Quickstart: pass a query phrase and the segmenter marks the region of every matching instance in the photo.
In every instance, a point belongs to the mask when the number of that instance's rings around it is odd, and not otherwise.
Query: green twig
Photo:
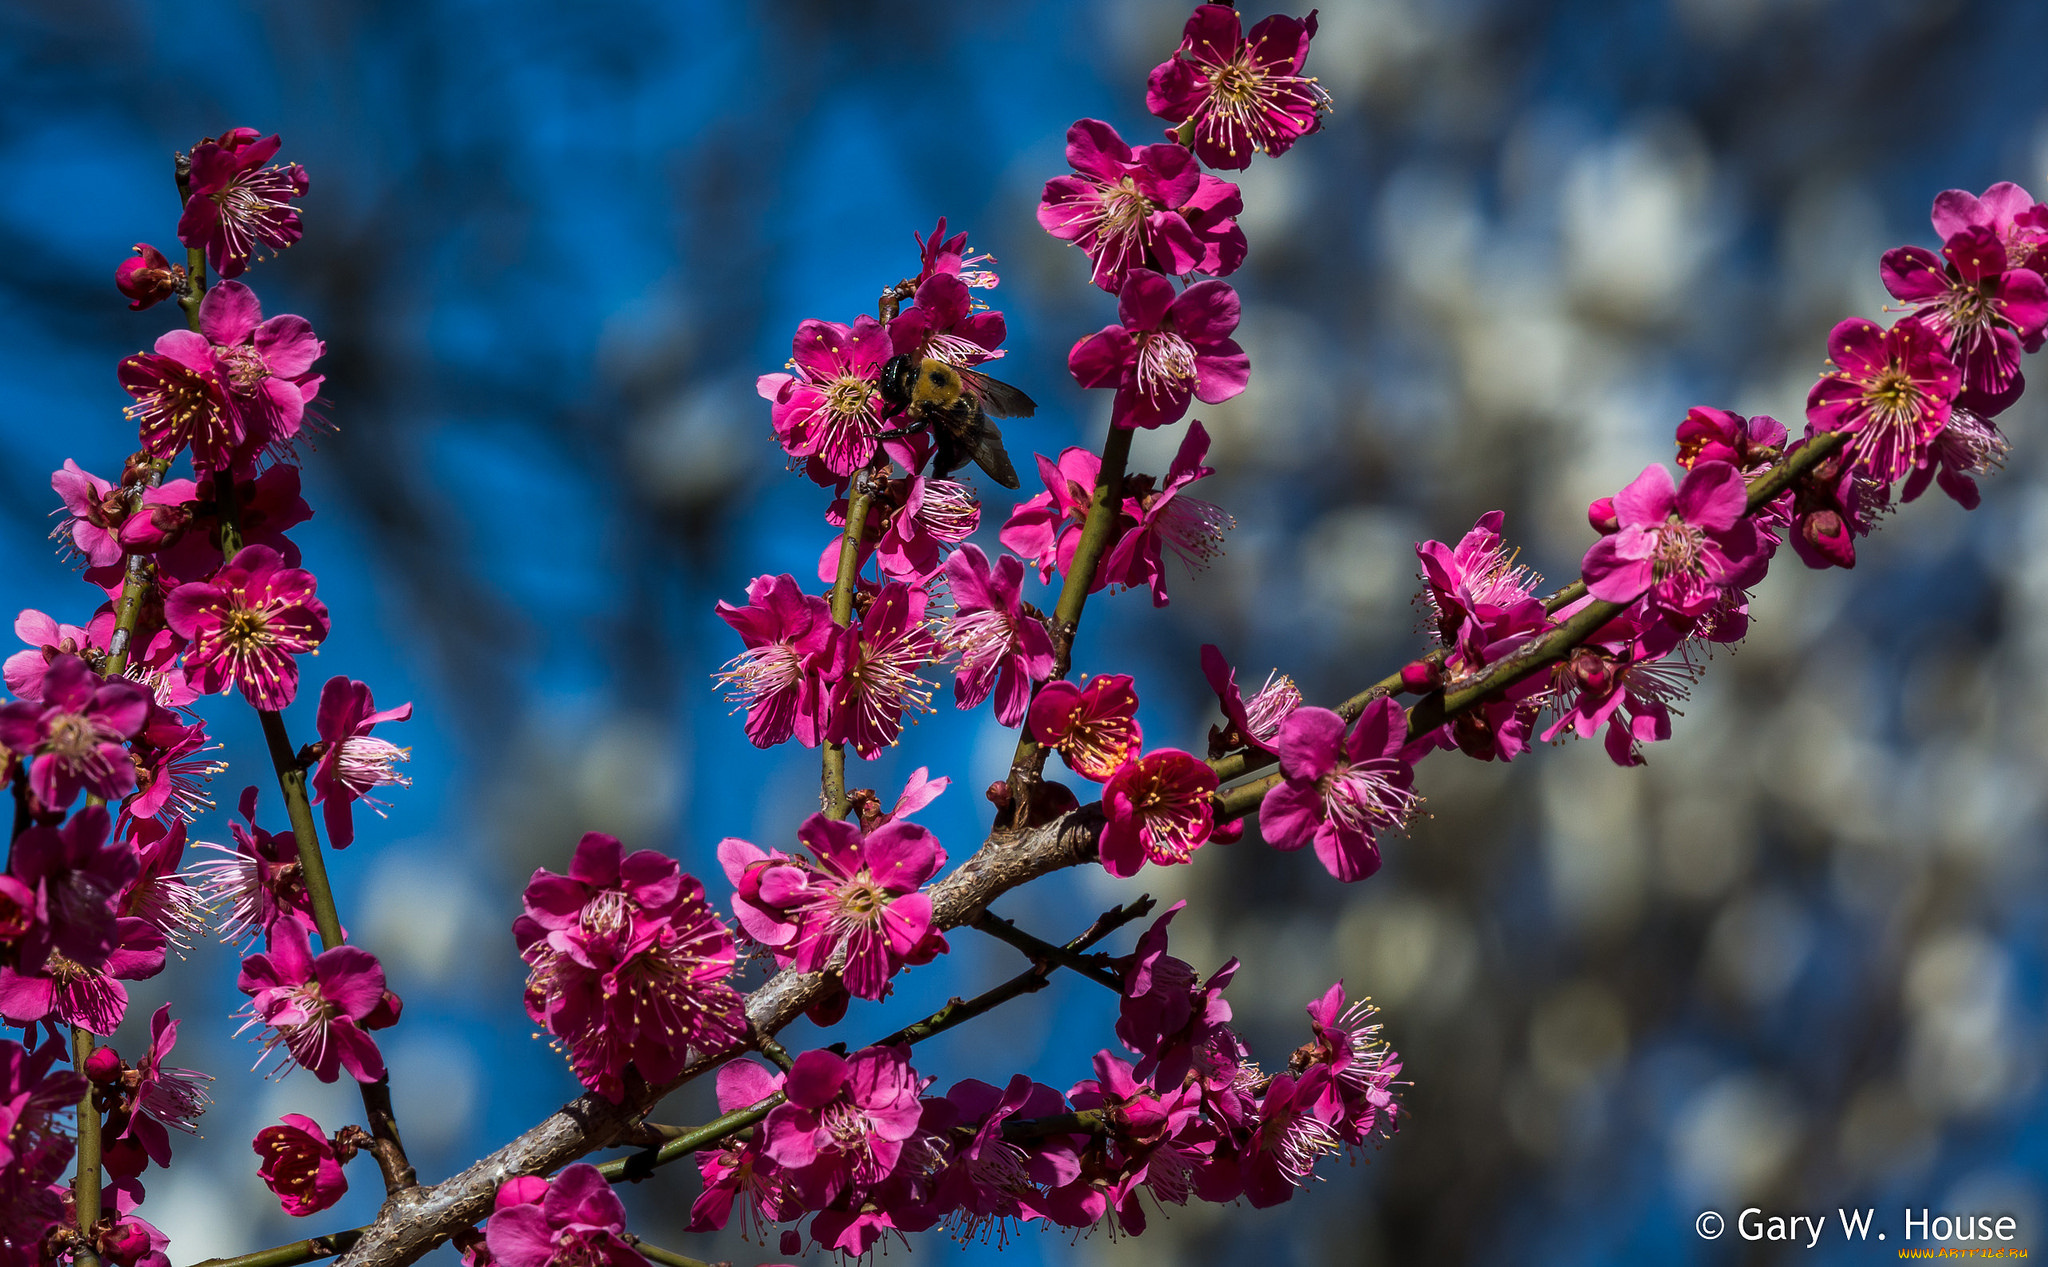
[[[354,1245],[367,1229],[357,1228],[305,1239],[244,1255],[204,1260],[192,1267],[292,1267],[339,1255]]]
[[[842,629],[850,627],[860,562],[860,540],[865,527],[872,495],[868,470],[854,472],[849,485],[846,525],[842,537],[836,577],[830,596],[831,619]],[[821,796],[825,814],[834,819],[844,819],[852,807],[846,795],[844,743],[832,742],[824,745]]]
[[[77,1112],[76,1168],[73,1186],[75,1212],[80,1241],[74,1250],[73,1263],[79,1267],[98,1267],[98,1257],[94,1248],[94,1229],[102,1214],[102,1174],[101,1163],[102,1117],[94,1102],[95,1088],[89,1080]],[[95,1046],[93,1033],[81,1027],[73,1025],[71,1034],[73,1066],[82,1076]]]
[[[640,1254],[653,1262],[663,1264],[667,1267],[730,1267],[730,1264],[712,1264],[655,1245],[642,1238],[631,1238],[633,1246]]]

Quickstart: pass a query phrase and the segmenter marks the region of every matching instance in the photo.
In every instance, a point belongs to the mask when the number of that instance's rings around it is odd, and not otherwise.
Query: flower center
[[[221,637],[231,646],[242,649],[268,648],[277,641],[276,634],[270,629],[267,614],[260,608],[238,606],[228,609],[221,626]]]
[[[73,713],[62,713],[50,719],[44,746],[46,751],[61,756],[68,765],[74,765],[85,759],[98,757],[98,745],[102,739],[102,730],[88,715]]]
[[[410,749],[400,747],[375,736],[361,735],[344,739],[339,745],[337,763],[341,781],[360,798],[367,799],[364,794],[376,787],[386,785],[410,786],[411,778],[396,771],[395,766],[397,762],[409,761]]]
[[[871,925],[878,922],[880,912],[893,900],[888,892],[875,883],[869,870],[864,867],[854,878],[841,888],[837,899],[839,912],[842,918],[852,923]]]
[[[872,393],[872,385],[865,379],[857,376],[844,374],[831,380],[826,386],[826,409],[840,418],[852,418],[865,415],[868,411]]]
[[[1705,544],[1705,535],[1702,529],[1684,521],[1674,514],[1658,529],[1652,556],[1654,577],[1660,581],[1671,575],[1690,575],[1700,571],[1700,557]]]
[[[1196,354],[1192,345],[1184,336],[1170,329],[1160,329],[1142,334],[1136,367],[1139,390],[1156,403],[1163,397],[1176,398],[1185,396],[1196,376]]]
[[[270,371],[262,356],[252,345],[216,346],[214,355],[222,367],[230,387],[240,396],[252,395],[264,379],[270,376]]]
[[[1923,393],[1906,369],[1895,362],[1881,371],[1865,389],[1864,400],[1875,421],[1882,427],[1910,424],[1922,410]]]

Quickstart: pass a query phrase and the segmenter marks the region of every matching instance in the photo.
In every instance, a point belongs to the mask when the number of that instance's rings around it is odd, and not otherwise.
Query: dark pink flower
[[[409,720],[413,709],[410,702],[391,710],[377,711],[369,685],[337,674],[323,686],[315,724],[324,747],[310,779],[317,802],[322,804],[329,844],[336,849],[346,848],[354,839],[352,805],[359,800],[383,817],[384,805],[369,794],[383,786],[410,786],[411,779],[395,770],[397,763],[409,760],[410,751],[371,734],[376,724]]]
[[[244,958],[236,986],[252,1000],[241,1013],[247,1017],[242,1030],[255,1026],[268,1027],[262,1043],[265,1057],[282,1046],[286,1054],[279,1059],[294,1062],[324,1082],[335,1082],[344,1069],[360,1082],[376,1082],[385,1076],[384,1061],[369,1031],[390,1024],[397,1016],[396,997],[386,989],[384,971],[375,956],[358,947],[343,944],[312,955],[307,929],[296,919],[280,919],[268,927],[267,951]]]
[[[1099,843],[1104,868],[1117,877],[1133,876],[1143,864],[1170,865],[1185,863],[1214,831],[1213,797],[1219,779],[1208,765],[1182,750],[1163,748],[1125,762],[1104,786],[1102,802],[1106,823]]]
[[[899,739],[904,711],[929,711],[932,686],[916,674],[919,668],[939,658],[939,642],[924,620],[927,593],[896,582],[885,583],[867,609],[847,628],[831,627],[823,675],[830,688],[825,703],[823,737],[828,742],[850,743],[863,759],[871,760]]]
[[[1941,339],[1945,350],[1960,372],[1962,385],[1984,412],[1995,412],[2017,396],[2023,384],[2019,369],[2021,351],[2038,349],[2048,314],[2048,285],[2037,271],[2008,264],[2006,245],[1989,226],[1970,226],[1946,240],[1942,252],[1948,262],[1921,247],[1898,247],[1883,256],[1882,276],[1888,290],[1896,298],[1918,305],[1910,313]]]
[[[933,925],[930,898],[919,890],[944,866],[946,855],[938,840],[923,827],[895,817],[865,835],[854,823],[814,814],[801,825],[797,835],[816,861],[764,850],[746,841],[730,837],[720,843],[717,855],[735,888],[734,911],[744,932],[801,972],[824,971],[844,949],[839,975],[855,998],[881,999],[893,975],[907,964],[922,964],[947,948],[944,938]]]
[[[120,363],[117,373],[121,385],[135,401],[125,411],[139,426],[141,446],[154,458],[170,461],[189,448],[195,466],[204,472],[229,468],[245,435],[240,414],[231,407],[209,354],[194,353],[174,340],[156,351],[131,355]]]
[[[280,1125],[259,1129],[251,1145],[261,1160],[258,1176],[279,1200],[285,1213],[300,1218],[332,1207],[348,1190],[342,1160],[324,1130],[314,1119],[298,1114],[284,1114]]]
[[[1920,321],[1909,316],[1885,331],[1866,319],[1849,319],[1837,325],[1828,337],[1832,367],[1810,390],[1807,408],[1809,424],[1814,431],[1845,431],[1855,433],[1849,446],[1875,479],[1890,485],[1923,460],[1927,446],[1946,425],[1954,399],[1963,385],[1960,372],[1943,350],[1940,338]]]
[[[238,944],[272,927],[278,920],[293,920],[309,931],[315,927],[295,840],[290,831],[270,832],[258,827],[254,817],[258,801],[258,789],[251,785],[241,793],[238,809],[245,823],[230,823],[236,846],[233,850],[205,841],[197,846],[225,855],[221,860],[196,864],[193,870],[207,906],[220,912],[220,942]]]
[[[41,701],[0,704],[0,745],[25,756],[33,754],[29,772],[30,789],[52,809],[66,809],[83,789],[106,800],[118,800],[136,789],[136,772],[125,744],[141,730],[152,708],[149,693],[127,678],[102,679],[78,656],[61,656],[50,663],[41,684]]]
[[[1331,1076],[1323,1104],[1324,1110],[1337,1109],[1330,1123],[1348,1144],[1357,1145],[1376,1134],[1392,1134],[1401,1106],[1392,1089],[1402,1067],[1398,1056],[1380,1036],[1382,1026],[1374,1021],[1379,1010],[1366,998],[1348,1004],[1341,980],[1306,1007],[1312,1025],[1313,1041],[1297,1054],[1297,1063],[1306,1057],[1305,1067],[1327,1067]]]
[[[1184,494],[1189,485],[1216,472],[1201,463],[1209,447],[1209,436],[1199,420],[1192,422],[1162,484],[1155,488],[1152,476],[1134,473],[1125,481],[1125,514],[1133,520],[1102,563],[1112,586],[1150,586],[1155,606],[1167,606],[1162,548],[1172,551],[1193,572],[1202,570],[1222,552],[1223,532],[1236,526],[1234,518],[1213,504]]]
[[[1192,398],[1215,404],[1243,392],[1250,376],[1248,358],[1230,336],[1238,324],[1240,307],[1236,292],[1224,281],[1200,281],[1176,295],[1172,280],[1150,269],[1131,269],[1119,294],[1119,323],[1083,338],[1071,350],[1068,367],[1083,388],[1115,387],[1112,424],[1127,428],[1156,428],[1184,417]]]
[[[179,872],[187,841],[186,823],[173,817],[168,823],[139,818],[128,820],[128,845],[138,858],[139,873],[127,887],[117,907],[118,914],[143,919],[164,934],[168,942],[179,947],[181,957],[192,935],[206,928],[209,914],[204,894]]]
[[[254,128],[235,128],[195,146],[190,157],[190,191],[178,228],[178,239],[188,247],[203,248],[212,267],[222,279],[240,276],[260,246],[282,251],[298,240],[302,233],[300,213],[289,204],[305,194],[309,183],[304,169],[298,164],[264,166],[280,149],[280,137],[261,138]]]
[[[212,1100],[203,1083],[214,1081],[212,1075],[184,1068],[167,1068],[163,1062],[176,1045],[178,1022],[170,1019],[170,1004],[161,1005],[151,1018],[151,1044],[141,1062],[132,1069],[121,1066],[117,1099],[105,1122],[108,1167],[128,1181],[139,1175],[146,1161],[168,1168],[172,1157],[168,1128],[196,1136],[196,1122],[210,1106]]]
[[[880,404],[876,386],[882,365],[895,353],[886,328],[864,314],[851,326],[809,319],[799,324],[789,365],[797,374],[776,373],[759,377],[756,391],[772,403],[772,421],[778,441],[793,458],[817,458],[832,476],[842,478],[865,466],[876,454]]]
[[[104,807],[86,806],[60,826],[31,825],[13,840],[6,871],[32,894],[34,925],[20,943],[17,957],[24,969],[43,964],[46,959],[87,969],[102,966],[118,944],[119,898],[139,872],[138,858],[125,842],[108,839],[111,823]]]
[[[1197,7],[1185,26],[1182,44],[1171,59],[1154,68],[1148,80],[1147,107],[1154,114],[1176,124],[1193,121],[1192,147],[1204,165],[1219,169],[1244,169],[1255,153],[1282,154],[1301,136],[1317,131],[1331,101],[1313,78],[1300,75],[1317,25],[1314,11],[1302,20],[1275,14],[1258,23],[1246,38],[1236,11],[1226,5],[1206,4]]]
[[[1091,281],[1104,290],[1117,294],[1130,268],[1143,267],[1174,276],[1199,272],[1221,277],[1235,270],[1246,254],[1246,238],[1234,218],[1243,208],[1236,185],[1199,172],[1192,154],[1177,144],[1153,144],[1133,150],[1107,122],[1085,118],[1068,129],[1066,155],[1078,175],[1057,177],[1046,183],[1038,211],[1039,222],[1050,234],[1079,246],[1091,260]]]
[[[1024,567],[1018,558],[1004,553],[992,564],[978,547],[967,543],[945,563],[943,571],[956,607],[942,639],[947,652],[960,657],[955,686],[956,706],[971,710],[996,691],[995,717],[1002,726],[1015,727],[1021,722],[1031,701],[1032,684],[1047,679],[1053,668],[1053,646],[1042,617],[1024,610],[1021,595]]]
[[[1803,562],[1812,568],[1853,567],[1855,562],[1854,539],[1868,534],[1878,516],[1889,508],[1888,489],[1873,478],[1851,452],[1839,451],[1816,464],[1794,485],[1790,543]],[[1788,447],[1788,456],[1801,450],[1811,440],[1803,439]]]
[[[1330,1119],[1336,1116],[1326,1097],[1330,1076],[1328,1066],[1314,1066],[1298,1077],[1284,1072],[1273,1077],[1258,1108],[1256,1130],[1239,1157],[1245,1195],[1255,1208],[1265,1208],[1286,1202],[1313,1177],[1314,1167],[1321,1158],[1342,1150],[1343,1137]]]
[[[818,674],[834,631],[828,602],[822,597],[805,595],[792,575],[758,577],[748,585],[748,606],[739,608],[721,601],[717,607],[718,616],[740,634],[746,649],[723,667],[718,677],[728,687],[728,702],[747,709],[746,735],[758,747],[770,747],[794,737],[807,748],[821,743],[822,692]]]
[[[1004,355],[998,349],[1008,333],[1002,313],[976,306],[967,280],[957,274],[939,273],[918,282],[911,306],[887,324],[892,352],[939,359],[958,366],[973,366]]]
[[[697,1232],[724,1229],[737,1205],[744,1237],[765,1243],[770,1226],[800,1218],[804,1209],[780,1167],[765,1156],[758,1133],[743,1141],[727,1139],[720,1147],[699,1152],[697,1160],[703,1187],[691,1210],[689,1230]],[[737,1059],[719,1068],[715,1090],[721,1114],[756,1105],[782,1090],[782,1077],[748,1059]]]
[[[51,485],[62,501],[69,518],[58,525],[51,535],[65,539],[79,558],[92,567],[104,567],[120,562],[123,552],[117,533],[128,512],[129,503],[124,490],[79,468],[75,461],[67,458],[62,469],[52,474]]]
[[[1029,712],[1032,734],[1038,743],[1059,753],[1069,768],[1094,782],[1105,782],[1142,747],[1142,730],[1135,716],[1139,704],[1130,675],[1095,675],[1080,685],[1061,680],[1047,683],[1032,701]]]
[[[1301,693],[1291,677],[1273,670],[1262,687],[1248,701],[1243,697],[1235,679],[1235,671],[1215,645],[1205,644],[1200,651],[1202,671],[1218,697],[1227,725],[1211,728],[1211,756],[1217,756],[1246,746],[1269,754],[1275,752],[1274,741],[1282,721],[1303,703]]]
[[[1581,564],[1591,593],[1603,601],[1627,603],[1647,594],[1653,607],[1689,619],[1703,614],[1726,592],[1745,588],[1760,579],[1769,560],[1764,542],[1747,516],[1747,490],[1739,472],[1724,462],[1699,462],[1688,472],[1682,485],[1675,484],[1667,468],[1655,464],[1615,496],[1620,529],[1594,543]]]
[[[2029,269],[2041,274],[2048,266],[2048,209],[2036,204],[2027,190],[2010,182],[1999,182],[1989,187],[1981,196],[1953,188],[1936,196],[1931,211],[1932,226],[1945,242],[1973,228],[1989,229],[2005,251],[2009,267]]]
[[[297,655],[312,651],[325,639],[328,629],[327,609],[315,596],[316,579],[308,571],[286,567],[276,549],[252,544],[239,551],[210,581],[182,584],[166,599],[165,617],[172,630],[190,641],[185,660],[192,680],[203,694],[235,687],[258,709],[279,710],[293,701],[298,683]]]
[[[19,1043],[0,1038],[0,1261],[15,1267],[32,1267],[42,1261],[39,1251],[44,1232],[56,1225],[66,1212],[51,1190],[74,1157],[74,1141],[67,1119],[87,1091],[87,1078],[72,1069],[55,1068],[65,1045],[55,1039],[33,1053]]]
[[[159,339],[155,349],[189,366],[210,361],[251,451],[289,442],[299,431],[309,403],[315,399],[324,377],[311,371],[326,347],[303,317],[286,314],[265,320],[255,293],[239,282],[224,281],[208,290],[200,306],[200,330],[171,330]]]
[[[1168,953],[1168,925],[1186,904],[1177,901],[1155,919],[1121,967],[1122,988],[1115,1033],[1124,1046],[1140,1057],[1136,1076],[1165,1085],[1179,1085],[1195,1063],[1197,1050],[1207,1044],[1213,1032],[1226,1026],[1234,1013],[1222,996],[1239,966],[1237,959],[1228,960],[1204,982],[1191,964]]]
[[[955,275],[970,288],[984,289],[997,287],[999,279],[996,273],[980,266],[995,263],[994,256],[987,254],[969,254],[968,235],[965,230],[947,237],[947,219],[941,215],[930,237],[920,237],[913,229],[913,239],[919,243],[921,269],[914,281],[919,285],[936,275]]]
[[[214,776],[227,767],[210,755],[222,746],[210,742],[204,722],[196,719],[186,722],[183,715],[153,702],[149,720],[131,743],[131,758],[136,768],[137,792],[122,806],[123,815],[137,819],[165,819],[182,825],[215,807],[206,787]]]
[[[1678,465],[1689,470],[1699,461],[1723,461],[1736,468],[1747,478],[1761,473],[1778,459],[1788,438],[1785,426],[1766,414],[1748,418],[1719,408],[1693,407],[1675,430]]]
[[[163,934],[145,920],[122,916],[115,921],[113,947],[98,966],[87,966],[53,950],[32,969],[35,960],[23,956],[12,966],[0,965],[0,1016],[25,1026],[41,1020],[56,1026],[77,1026],[97,1035],[112,1035],[125,1015],[130,997],[121,981],[149,979],[164,967],[166,942]]]
[[[1981,500],[1974,477],[1986,475],[2001,466],[2011,444],[1993,421],[1959,404],[1952,409],[1947,424],[1929,445],[1926,460],[1911,472],[1901,490],[1901,502],[1914,501],[1933,482],[1965,509],[1975,509]]]
[[[486,1227],[486,1242],[500,1267],[646,1267],[646,1260],[634,1249],[626,1231],[624,1205],[596,1167],[585,1162],[566,1166],[550,1183],[540,1202],[521,1202],[497,1208]]]
[[[1033,1181],[1031,1153],[1017,1143],[1003,1139],[1003,1125],[1014,1118],[1048,1117],[1067,1111],[1066,1099],[1057,1091],[1020,1074],[1013,1075],[1005,1089],[971,1078],[955,1084],[945,1095],[956,1123],[946,1134],[947,1145],[933,1204],[953,1210],[948,1229],[963,1244],[997,1222],[1045,1217],[1045,1199]]]
[[[138,507],[121,525],[120,541],[127,551],[156,554],[159,572],[171,584],[209,579],[221,564],[222,513],[216,499],[218,481],[209,479],[203,481],[171,480],[143,491]],[[286,530],[308,520],[313,513],[302,496],[299,468],[279,461],[251,478],[237,478],[233,486],[233,520],[244,545],[264,545],[276,550],[287,567],[299,566],[299,548],[284,535]]]
[[[43,682],[50,666],[61,657],[75,657],[88,650],[104,653],[104,640],[91,630],[58,622],[40,611],[25,608],[17,617],[13,630],[30,648],[8,656],[5,662],[4,677],[7,688],[20,699],[40,702],[43,697]]]
[[[829,1205],[845,1191],[875,1187],[895,1169],[907,1140],[916,1132],[921,1114],[918,1096],[921,1081],[910,1065],[907,1046],[870,1047],[845,1058],[821,1049],[802,1053],[782,1081],[787,1100],[770,1113],[761,1126],[766,1155],[789,1172],[791,1181],[813,1207]]]
[[[861,535],[859,561],[863,567],[870,556],[877,558],[883,576],[917,586],[936,574],[950,550],[971,536],[980,523],[980,505],[969,486],[952,480],[914,476],[890,481],[885,492],[871,501],[869,522]],[[819,578],[828,584],[835,581],[844,533],[837,534],[820,555]],[[827,521],[843,528],[847,504],[842,498],[828,510]],[[918,470],[924,456],[921,450],[906,463],[907,469]]]
[[[1443,645],[1454,648],[1469,664],[1487,663],[1490,647],[1506,638],[1544,626],[1543,604],[1533,596],[1542,579],[1515,562],[1517,551],[1505,545],[1501,532],[1505,512],[1493,511],[1482,516],[1454,548],[1436,540],[1416,544],[1415,551],[1422,566],[1423,598],[1431,612],[1433,629]]]
[[[187,274],[183,265],[174,265],[157,249],[147,244],[137,243],[132,248],[133,254],[116,267],[116,284],[121,293],[129,297],[131,310],[143,310],[184,290],[187,284]]]
[[[1266,793],[1259,810],[1261,831],[1270,845],[1288,851],[1313,843],[1319,860],[1334,877],[1346,882],[1367,878],[1379,869],[1380,857],[1375,838],[1379,831],[1400,827],[1419,800],[1412,790],[1414,771],[1402,754],[1408,736],[1405,711],[1391,699],[1382,697],[1369,703],[1347,732],[1343,718],[1330,709],[1299,707],[1279,727],[1277,749],[1284,780]]]
[[[626,855],[616,837],[588,832],[579,842],[567,876],[536,869],[523,897],[524,911],[512,926],[522,958],[531,966],[524,998],[529,1015],[558,1040],[583,1084],[616,1101],[623,1095],[623,1075],[629,1064],[652,1084],[677,1075],[693,1053],[717,1052],[738,1042],[746,1027],[740,998],[728,983],[735,957],[732,936],[705,901],[701,883],[680,871],[677,861],[649,849]]]
[[[1684,631],[1665,621],[1635,619],[1625,614],[1602,629],[1553,669],[1552,678],[1557,689],[1552,701],[1559,717],[1541,736],[1551,742],[1568,730],[1585,739],[1606,726],[1605,746],[1612,760],[1625,767],[1641,764],[1640,744],[1668,739],[1671,733],[1671,703],[1684,700],[1701,670],[1683,651]]]
[[[1018,505],[999,534],[1001,544],[1037,566],[1042,582],[1049,582],[1054,573],[1066,574],[1081,536],[1099,476],[1100,456],[1086,449],[1073,446],[1063,450],[1057,463],[1037,454],[1037,465],[1047,490]],[[1104,587],[1109,581],[1107,568],[1099,568],[1091,586],[1091,593]],[[1119,538],[1134,521],[1122,506],[1116,532]]]

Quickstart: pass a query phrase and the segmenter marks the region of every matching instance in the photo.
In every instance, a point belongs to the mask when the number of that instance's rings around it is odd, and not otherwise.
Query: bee
[[[898,354],[883,365],[878,386],[882,398],[891,408],[891,417],[899,413],[908,420],[899,430],[879,432],[879,438],[900,438],[929,428],[935,440],[932,477],[943,478],[972,459],[988,476],[1006,488],[1017,489],[1020,483],[1004,448],[1000,432],[990,417],[1029,417],[1035,414],[1035,403],[1026,393],[970,368],[953,366],[939,359]]]

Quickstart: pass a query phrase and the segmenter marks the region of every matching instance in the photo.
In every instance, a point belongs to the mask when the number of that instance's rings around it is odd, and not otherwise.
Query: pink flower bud
[[[1823,509],[1802,516],[1798,524],[1798,531],[1814,552],[1835,566],[1852,569],[1856,561],[1853,536],[1842,516],[1833,510]]]
[[[84,1072],[91,1081],[102,1084],[112,1082],[120,1076],[123,1062],[114,1048],[102,1046],[95,1049],[85,1063]]]
[[[131,310],[145,309],[177,293],[186,278],[182,266],[172,266],[164,255],[152,246],[139,243],[133,247],[134,257],[125,260],[116,268],[116,287],[131,299]]]
[[[1604,535],[1611,534],[1619,530],[1619,520],[1612,497],[1602,497],[1590,503],[1587,510],[1587,516],[1590,524],[1598,532]]]
[[[98,1234],[97,1244],[102,1256],[119,1267],[132,1267],[153,1248],[148,1233],[137,1221],[124,1220]]]
[[[1440,664],[1426,659],[1421,659],[1405,665],[1400,672],[1403,690],[1410,693],[1421,694],[1437,689],[1442,683],[1442,670]]]

